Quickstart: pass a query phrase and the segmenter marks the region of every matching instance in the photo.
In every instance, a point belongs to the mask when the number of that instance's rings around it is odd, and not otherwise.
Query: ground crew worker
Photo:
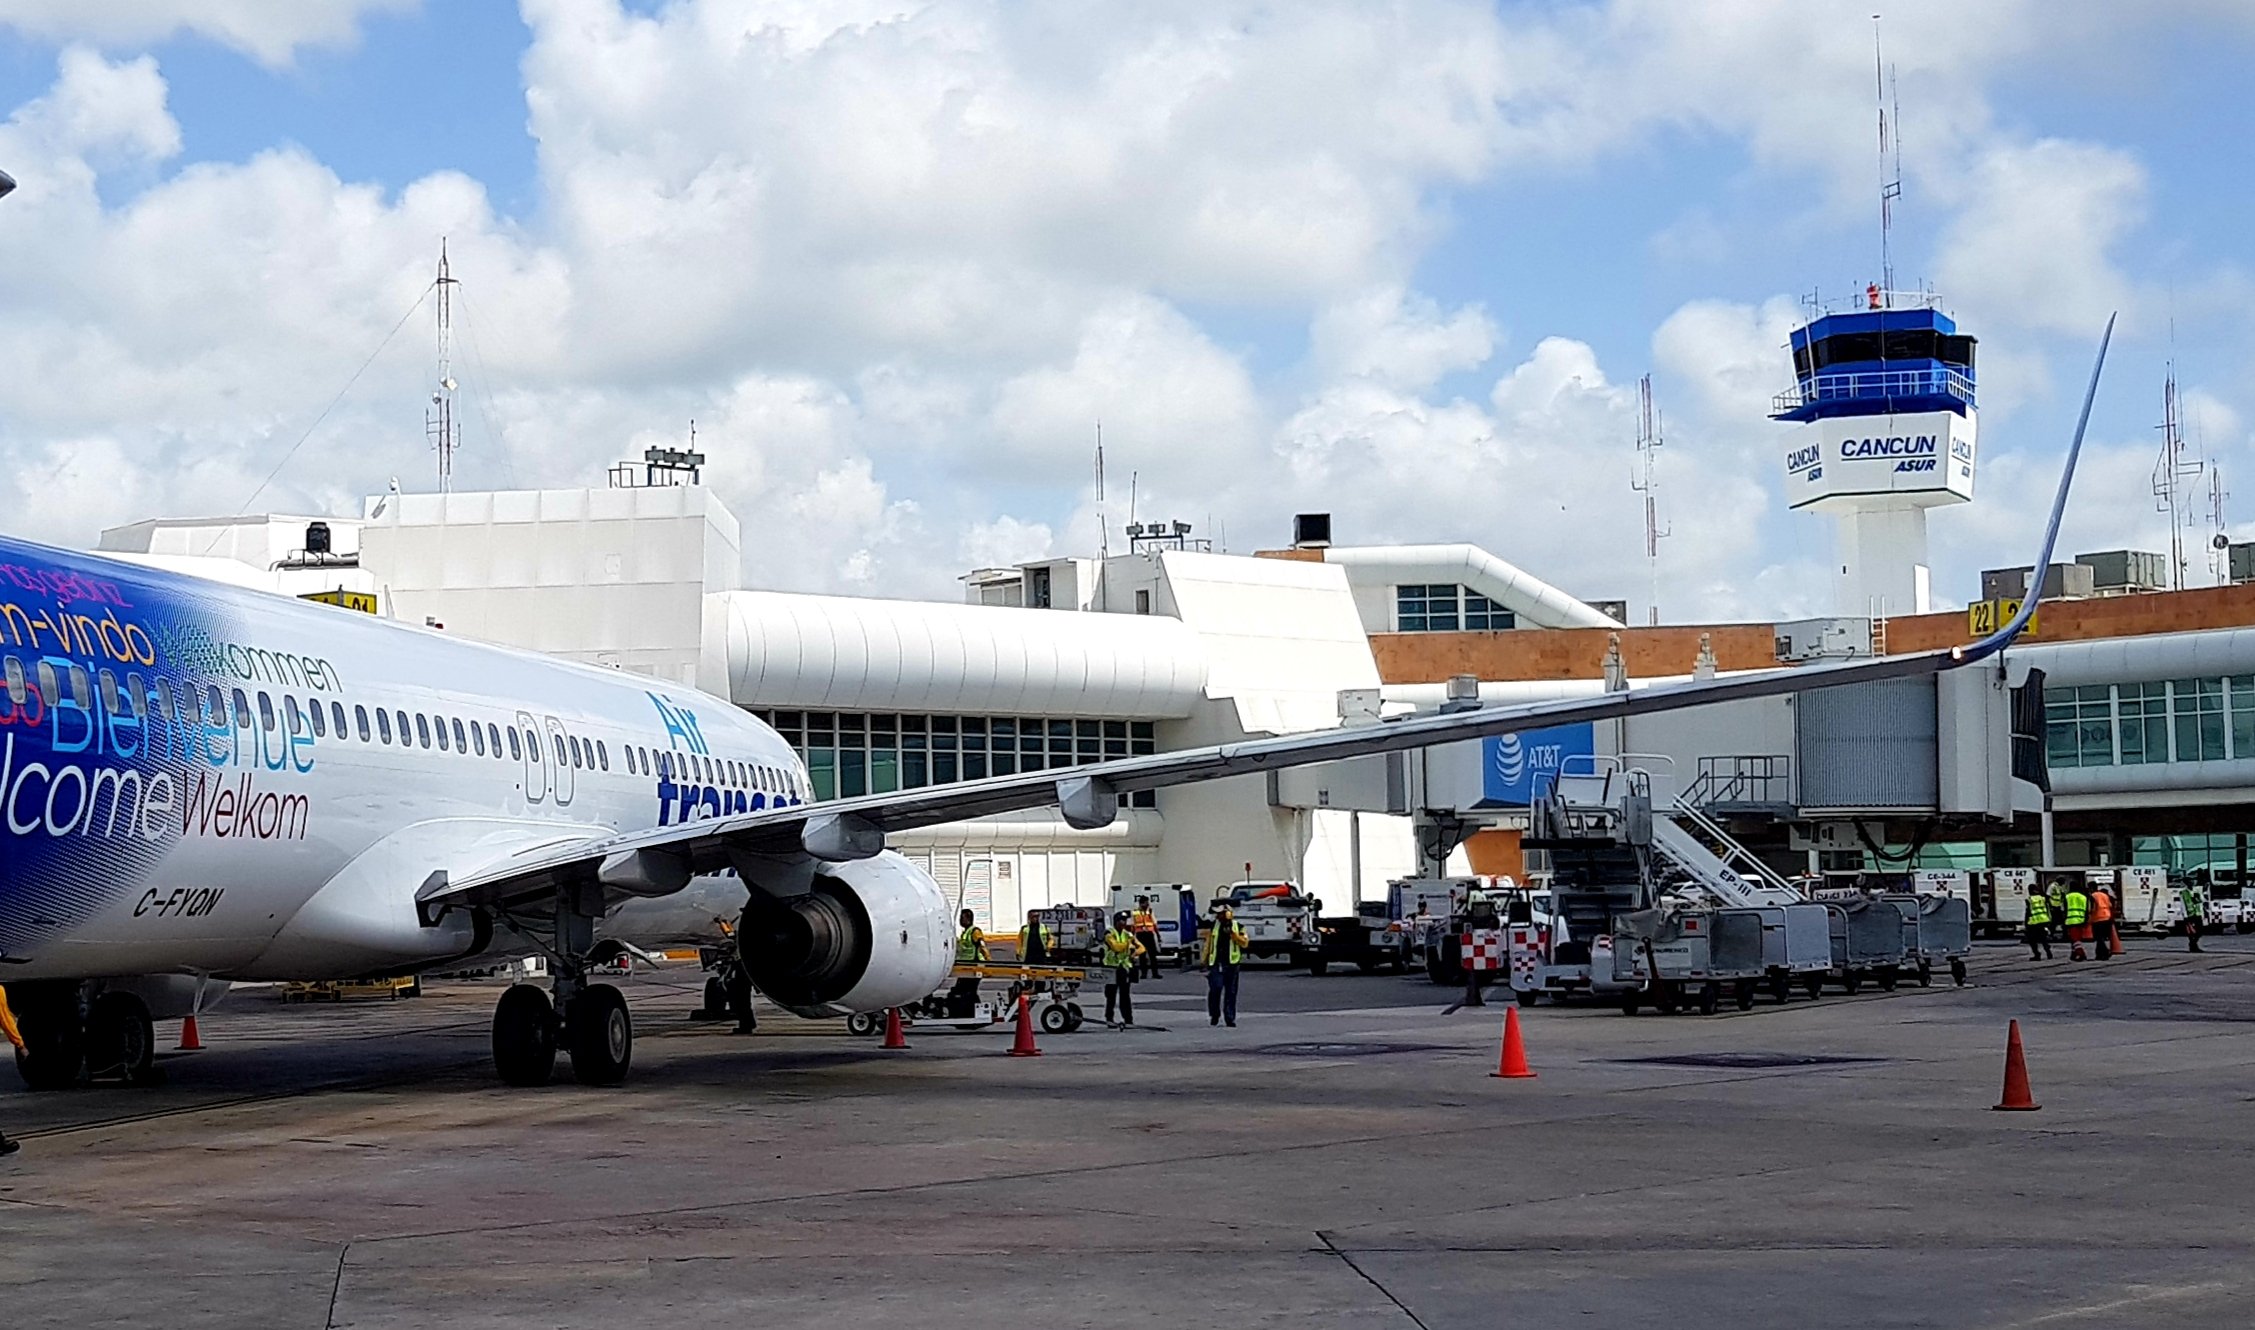
[[[2114,931],[2114,911],[2111,891],[2102,885],[2089,891],[2095,954],[2098,960],[2107,960],[2120,946],[2118,933]]]
[[[2089,920],[2092,901],[2080,885],[2071,885],[2065,890],[2063,915],[2071,948],[2071,960],[2080,962],[2087,958],[2084,944],[2091,940],[2092,932]]]
[[[7,1002],[4,987],[0,987],[0,1036],[4,1036],[13,1049],[20,1054],[26,1051],[26,1045]],[[12,1140],[0,1132],[0,1157],[12,1154],[20,1148],[20,1143]]]
[[[1213,923],[1207,934],[1202,951],[1202,960],[1207,970],[1209,985],[1208,1002],[1210,1025],[1235,1025],[1241,963],[1250,939],[1237,924],[1228,903],[1217,901],[1213,907]]]
[[[1142,948],[1135,967],[1140,974],[1156,979],[1159,951],[1158,925],[1152,906],[1152,897],[1140,895],[1136,901],[1136,908],[1130,917],[1128,927]]]
[[[2179,888],[2189,952],[2201,952],[2200,938],[2205,903],[2200,892],[2189,884]]]
[[[2030,948],[2032,959],[2054,959],[2051,934],[2052,914],[2048,897],[2040,891],[2031,891],[2027,897],[2023,936]]]
[[[1188,970],[1199,950],[1200,919],[1196,893],[1192,887],[1185,886],[1180,889],[1178,899],[1178,969]]]
[[[955,965],[960,966],[985,965],[992,959],[982,930],[976,925],[974,912],[966,907],[959,914],[959,930],[955,951]],[[953,1017],[968,1017],[976,1010],[981,980],[977,974],[957,977],[948,997],[948,1010]]]
[[[1021,965],[1045,964],[1050,960],[1052,936],[1049,930],[1041,923],[1038,910],[1028,910],[1027,922],[1018,935],[1018,955]]]
[[[1112,926],[1102,939],[1102,963],[1109,973],[1106,990],[1106,1024],[1114,1026],[1116,1007],[1118,1028],[1133,1027],[1133,1017],[1131,988],[1136,976],[1139,959],[1146,954],[1143,944],[1131,929],[1131,914],[1117,911],[1112,918]]]

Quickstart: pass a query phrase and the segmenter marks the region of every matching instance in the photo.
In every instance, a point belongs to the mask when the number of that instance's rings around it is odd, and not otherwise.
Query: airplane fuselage
[[[730,704],[689,688],[464,640],[444,633],[121,561],[0,540],[0,982],[187,971],[232,979],[329,978],[417,969],[478,950],[482,937],[466,911],[427,928],[416,919],[412,898],[434,871],[466,872],[526,848],[802,802],[812,794],[797,757],[775,732]]]

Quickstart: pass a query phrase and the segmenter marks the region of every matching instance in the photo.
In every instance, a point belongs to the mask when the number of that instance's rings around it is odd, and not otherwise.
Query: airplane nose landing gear
[[[573,1077],[584,1085],[619,1085],[626,1077],[632,1058],[632,1024],[625,997],[615,985],[586,983],[587,964],[594,947],[593,928],[602,904],[600,889],[590,883],[580,887],[565,886],[557,892],[551,966],[554,999],[531,984],[515,984],[500,997],[493,1021],[493,1052],[497,1072],[506,1084],[521,1086],[543,1085],[551,1079],[559,1045],[571,1058]]]

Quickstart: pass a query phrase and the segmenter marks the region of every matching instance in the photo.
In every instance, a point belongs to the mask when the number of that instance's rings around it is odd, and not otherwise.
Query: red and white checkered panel
[[[1540,987],[1540,969],[1547,957],[1547,929],[1538,925],[1518,925],[1509,930],[1509,966],[1512,986],[1516,989],[1534,989]]]
[[[1499,929],[1468,930],[1460,935],[1460,948],[1465,968],[1477,972],[1497,972],[1505,968],[1506,952],[1506,936],[1504,931]]]

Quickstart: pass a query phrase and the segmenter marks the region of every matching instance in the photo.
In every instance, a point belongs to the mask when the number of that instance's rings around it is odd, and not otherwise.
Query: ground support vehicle
[[[289,1003],[320,1001],[338,1002],[348,999],[375,999],[396,1000],[423,996],[420,981],[416,976],[382,979],[334,981],[291,982],[282,986],[282,1002]]]
[[[2162,934],[2183,931],[2183,907],[2176,889],[2169,881],[2166,869],[2158,866],[2134,865],[2116,869],[2115,886],[2119,907],[2117,927],[2125,932],[2148,932]]]
[[[1328,967],[1318,923],[1319,903],[1287,882],[1240,882],[1223,889],[1237,926],[1247,935],[1247,956],[1259,959],[1282,959],[1294,966],[1304,966],[1314,974],[1324,974]]]
[[[1398,926],[1406,943],[1405,966],[1422,966],[1434,983],[1463,983],[1457,940],[1461,932],[1461,906],[1469,892],[1484,885],[1479,877],[1398,879],[1389,883],[1386,914]]]
[[[1316,922],[1320,941],[1319,961],[1324,964],[1352,964],[1366,974],[1386,967],[1398,972],[1407,969],[1409,949],[1408,931],[1400,921],[1389,918],[1385,902],[1367,902],[1358,905],[1354,915],[1319,917]]]
[[[1185,947],[1196,948],[1197,936],[1195,929],[1186,939],[1183,935],[1180,904],[1182,892],[1196,890],[1185,884],[1131,884],[1111,886],[1108,893],[1107,919],[1110,913],[1133,912],[1138,897],[1150,899],[1159,940],[1158,961],[1182,959]]]
[[[1904,921],[1900,911],[1875,895],[1860,895],[1826,901],[1829,919],[1831,962],[1829,977],[1852,994],[1869,978],[1885,991],[1895,988],[1904,959]]]
[[[1648,1001],[1665,1015],[1696,1005],[1702,1014],[1714,1014],[1727,994],[1741,1010],[1749,1008],[1765,970],[1761,919],[1753,909],[1664,908],[1623,917],[1613,935],[1614,980],[1636,984],[1621,997],[1623,1013],[1635,1015]]]
[[[2017,936],[2024,924],[2027,900],[2037,880],[2037,870],[2030,868],[1994,868],[1975,875],[1973,881],[1973,927],[1980,936]]]
[[[1108,916],[1102,907],[1067,904],[1040,909],[1036,916],[1049,935],[1049,944],[1053,958],[1094,959],[1102,944],[1102,937],[1109,927]],[[1015,948],[1017,933],[1013,932],[991,939],[990,943],[1007,940]]]
[[[1013,1022],[1020,993],[1027,994],[1036,1023],[1046,1033],[1068,1033],[1085,1024],[1085,1012],[1076,998],[1083,984],[1108,982],[1108,972],[1072,965],[1020,966],[1000,963],[958,964],[952,968],[950,986],[901,1011],[903,1025],[975,1030]],[[999,998],[982,997],[967,1008],[953,998],[953,980],[972,977],[985,981],[1007,981],[1007,989]],[[883,1032],[886,1017],[882,1011],[857,1013],[846,1018],[848,1031],[859,1036]]]
[[[1937,965],[1947,968],[1955,985],[1962,986],[1967,982],[1967,961],[1971,954],[1971,922],[1969,902],[1954,895],[1890,893],[1881,897],[1902,912],[1904,959],[1922,987],[1930,985]]]

